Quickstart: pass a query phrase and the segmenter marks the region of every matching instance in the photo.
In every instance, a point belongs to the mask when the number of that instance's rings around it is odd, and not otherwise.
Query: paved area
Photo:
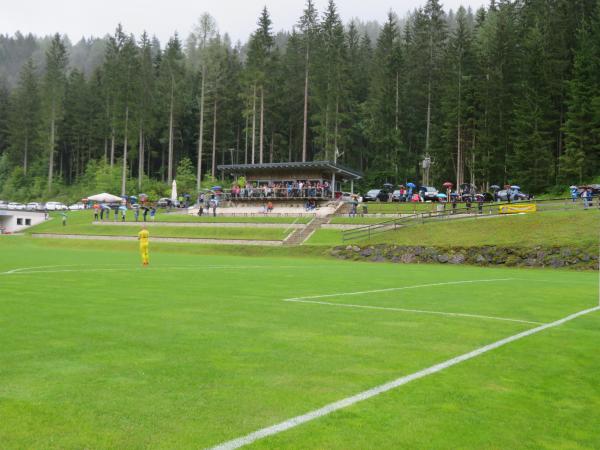
[[[212,244],[235,245],[251,245],[274,246],[282,245],[282,241],[258,240],[234,240],[214,239],[192,238],[179,238],[157,237],[152,237],[151,242],[187,243],[198,244]],[[76,239],[83,240],[101,240],[124,241],[137,241],[137,237],[131,236],[111,236],[89,235],[62,234],[44,233],[34,233],[30,236],[37,238]]]

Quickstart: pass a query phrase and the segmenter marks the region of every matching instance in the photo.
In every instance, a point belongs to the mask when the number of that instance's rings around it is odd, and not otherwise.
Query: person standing
[[[63,227],[66,226],[67,222],[67,216],[66,212],[62,212],[61,214],[62,218],[62,225]]]
[[[94,221],[98,221],[99,214],[98,209],[95,204],[94,207]]]
[[[144,207],[143,220],[145,223],[147,220],[147,215],[149,210],[147,207],[145,209]]]
[[[577,200],[578,194],[578,188],[575,186],[574,185],[571,189],[571,192],[572,202],[575,202]]]
[[[582,198],[584,203],[584,209],[586,209],[586,211],[589,207],[589,203],[591,194],[587,187],[585,187],[581,195]]]
[[[150,212],[150,217],[153,222],[155,220],[156,208],[152,207],[151,211]]]
[[[139,218],[139,208],[135,208],[134,210],[134,214],[135,222],[138,222]]]
[[[141,230],[138,234],[138,238],[140,245],[140,253],[142,261],[142,266],[147,266],[149,263],[149,233],[145,225],[143,225]]]

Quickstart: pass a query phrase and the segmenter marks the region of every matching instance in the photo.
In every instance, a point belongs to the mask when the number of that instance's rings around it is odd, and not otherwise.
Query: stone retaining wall
[[[517,248],[511,247],[488,246],[463,248],[459,247],[444,248],[440,247],[400,246],[385,244],[362,246],[353,245],[336,247],[331,250],[332,256],[342,259],[378,262],[414,263],[468,264],[482,266],[537,267],[561,268],[565,267],[583,270],[597,270],[599,266],[598,251],[597,247],[547,247],[541,246]]]

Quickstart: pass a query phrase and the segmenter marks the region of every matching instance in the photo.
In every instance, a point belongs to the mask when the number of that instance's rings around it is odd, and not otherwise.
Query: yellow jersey
[[[149,234],[148,230],[141,230],[138,234],[138,238],[140,242],[140,245],[148,244],[149,240]]]

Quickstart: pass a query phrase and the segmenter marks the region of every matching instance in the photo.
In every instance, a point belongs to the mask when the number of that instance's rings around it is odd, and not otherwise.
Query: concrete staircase
[[[284,245],[301,245],[317,230],[324,224],[329,222],[331,215],[321,217],[315,217],[306,227],[296,230],[289,235],[283,242]]]

